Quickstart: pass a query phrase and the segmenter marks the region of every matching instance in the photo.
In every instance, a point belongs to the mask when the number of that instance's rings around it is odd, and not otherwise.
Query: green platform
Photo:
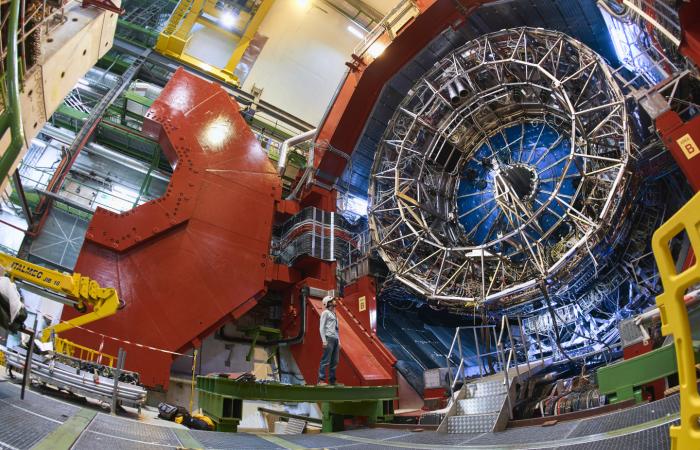
[[[197,377],[197,388],[200,408],[217,424],[217,430],[235,432],[242,417],[242,401],[247,400],[278,402],[315,402],[320,403],[323,416],[322,432],[341,431],[344,417],[366,417],[369,424],[393,419],[393,402],[397,397],[397,386],[326,386],[286,385],[275,383],[238,382],[226,378],[214,377]]]

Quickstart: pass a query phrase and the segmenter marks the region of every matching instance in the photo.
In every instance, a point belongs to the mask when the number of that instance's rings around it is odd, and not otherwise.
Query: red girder
[[[417,5],[421,13],[389,44],[380,57],[366,64],[364,60],[355,56],[349,65],[350,70],[319,130],[314,165],[318,170],[316,177],[321,181],[332,185],[344,170],[347,159],[333,152],[321,150],[328,144],[348,155],[352,153],[384,85],[407,63],[443,30],[464,20],[463,16],[486,1],[480,0],[418,0]],[[396,360],[376,336],[376,289],[371,277],[364,277],[346,288],[345,297],[337,309],[339,320],[342,348],[337,380],[348,385],[369,385],[397,383],[394,367]],[[292,351],[307,382],[315,382],[321,353],[321,343],[318,334],[318,325],[321,308],[318,300],[309,300],[307,311],[307,333],[303,344],[292,347]],[[294,265],[309,273],[313,273],[323,290],[335,288],[335,264],[309,261],[303,258]],[[335,211],[335,192],[313,186],[302,196],[301,207],[314,206],[327,211]],[[360,311],[360,297],[364,297],[365,309]],[[296,330],[292,322],[284,328]]]
[[[181,352],[195,345],[220,325],[249,311],[266,292],[270,276],[269,247],[276,201],[280,198],[281,187],[274,167],[239,113],[237,104],[218,86],[178,69],[147,113],[143,130],[158,141],[175,170],[165,196],[119,215],[98,208],[91,222],[75,270],[89,275],[104,285],[115,286],[127,305],[115,315],[90,325],[90,329],[106,335],[170,351]],[[128,353],[127,368],[141,373],[142,381],[146,386],[167,388],[172,355],[105,339],[104,351],[115,355],[120,344]],[[66,334],[70,339],[97,349],[101,340],[96,336],[77,329]],[[65,308],[64,318],[75,316],[71,309]],[[287,273],[286,277],[291,280],[295,274]]]
[[[679,9],[679,19],[681,27],[681,43],[679,49],[682,54],[692,60],[699,69],[700,67],[700,0],[692,0],[688,2],[683,2]]]
[[[337,373],[338,382],[348,385],[388,385],[397,383],[396,374],[393,366],[397,360],[377,338],[373,324],[376,320],[376,288],[371,277],[364,277],[346,289],[346,294],[338,306],[337,311],[340,332],[341,352]],[[291,347],[292,353],[307,383],[316,383],[322,349],[319,328],[320,315],[323,309],[320,299],[308,299],[307,304],[307,322],[306,333],[303,343]],[[290,320],[285,326],[289,331],[298,329],[298,312],[291,299],[285,314]],[[312,286],[327,289],[322,283],[318,284],[312,280],[306,280]],[[364,310],[359,305],[359,298],[364,296]]]
[[[488,1],[482,0],[424,0],[417,2],[421,12],[410,24],[404,28],[379,57],[368,64],[354,64],[356,69],[350,71],[320,129],[316,142],[321,148],[325,142],[349,156],[353,151],[384,85],[439,34],[448,27],[461,23],[465,15]],[[331,184],[342,174],[347,162],[346,158],[332,152],[327,151],[316,156],[317,178],[324,182]]]

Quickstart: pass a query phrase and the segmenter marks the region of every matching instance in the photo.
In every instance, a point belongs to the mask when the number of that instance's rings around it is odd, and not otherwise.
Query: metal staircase
[[[507,398],[507,390],[502,377],[497,375],[494,379],[483,379],[463,385],[462,394],[455,403],[455,415],[447,415],[447,433],[479,433],[495,431],[499,419],[505,408],[506,416],[509,410]]]
[[[457,328],[449,352],[446,356],[452,399],[446,414],[437,431],[452,433],[477,433],[502,431],[512,417],[512,399],[515,393],[515,382],[525,380],[532,373],[544,367],[545,362],[540,353],[540,361],[530,362],[527,356],[527,341],[523,338],[522,327],[519,322],[521,334],[513,335],[506,316],[504,316],[498,334],[495,325],[486,325]],[[474,339],[476,354],[464,354],[461,341],[468,337]],[[450,362],[458,358],[459,364],[454,372]],[[456,393],[455,390],[461,381],[462,386]]]

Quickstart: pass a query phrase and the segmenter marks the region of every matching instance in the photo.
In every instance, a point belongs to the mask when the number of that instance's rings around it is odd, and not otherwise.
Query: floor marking
[[[189,448],[200,449],[205,447],[193,436],[192,436],[188,429],[173,428],[173,432],[183,448]]]
[[[302,450],[308,448],[303,446],[296,444],[274,435],[266,434],[258,434],[254,435],[269,442],[273,443],[289,450]]]
[[[67,420],[52,431],[47,435],[37,444],[33,447],[33,450],[55,450],[62,449],[69,450],[78,441],[97,414],[95,411],[83,408],[77,412]]]

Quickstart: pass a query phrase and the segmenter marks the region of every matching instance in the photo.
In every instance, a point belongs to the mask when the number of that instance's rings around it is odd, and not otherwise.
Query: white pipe
[[[680,45],[680,40],[677,38],[668,30],[652,17],[641,9],[635,4],[628,0],[623,0],[623,4],[628,7],[643,18],[649,22],[658,30],[663,34],[677,47]]]
[[[289,147],[299,144],[313,138],[316,135],[317,129],[314,129],[309,131],[290,138],[284,141],[281,146],[280,149],[278,164],[278,171],[281,176],[284,171],[286,164],[287,156]]]

